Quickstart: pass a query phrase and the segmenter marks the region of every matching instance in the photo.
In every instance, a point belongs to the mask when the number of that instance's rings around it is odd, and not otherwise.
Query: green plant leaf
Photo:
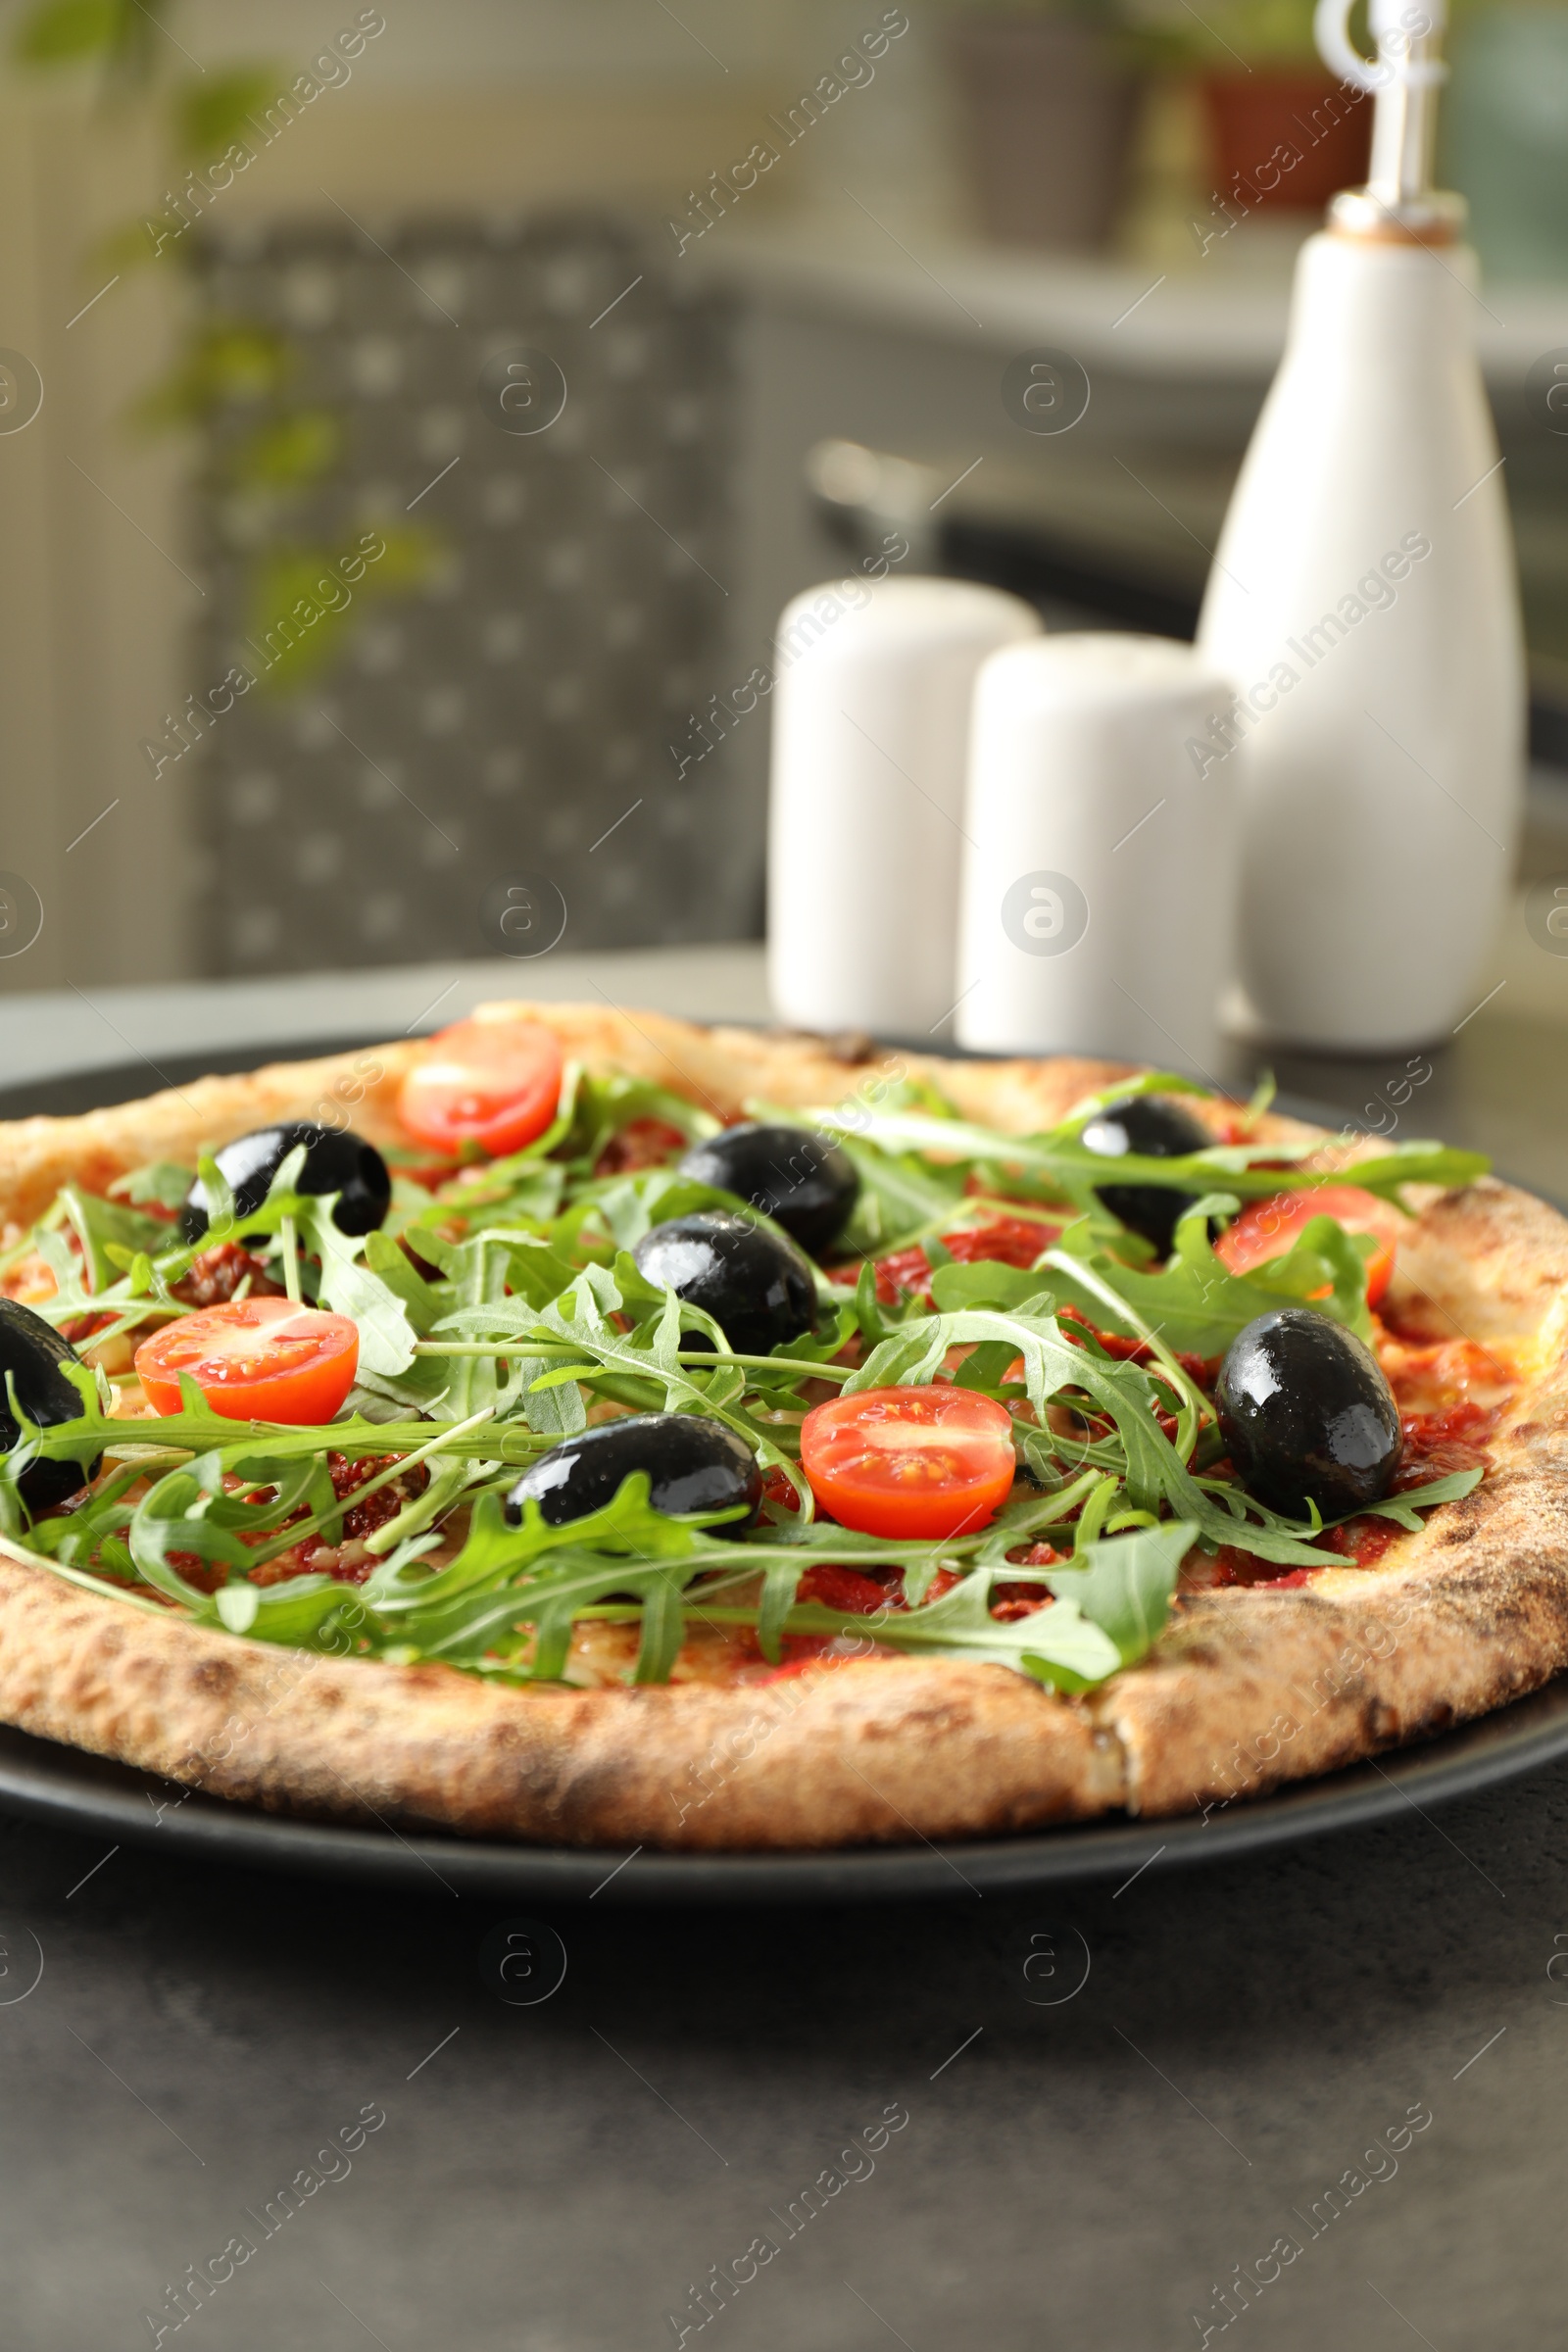
[[[263,111],[274,98],[287,77],[280,69],[249,64],[216,72],[210,69],[199,80],[182,82],[174,96],[172,112],[177,150],[183,159],[200,163],[220,160],[233,141],[255,147],[258,135],[251,117]]]
[[[23,65],[47,66],[75,63],[111,53],[122,37],[124,17],[129,13],[128,0],[43,0],[43,4],[26,9],[13,37],[13,53]]]
[[[131,412],[133,420],[147,432],[202,426],[226,409],[253,407],[278,396],[298,368],[298,356],[278,331],[252,321],[231,318],[211,320],[191,338],[172,371],[138,400]]]
[[[316,409],[290,412],[265,420],[227,446],[222,466],[226,478],[238,488],[273,490],[302,488],[331,472],[344,448],[344,426],[332,412]],[[306,574],[318,577],[329,557],[307,555],[302,561]],[[307,577],[305,586],[295,588],[295,594],[309,594],[315,578]],[[292,583],[291,578],[275,583],[284,594]],[[291,598],[276,610],[293,610]]]
[[[352,600],[344,599],[344,584],[333,572],[350,540],[308,548],[282,542],[270,545],[251,569],[248,639],[264,660],[259,681],[269,692],[298,689],[318,678],[339,658],[368,605],[421,585],[432,575],[439,547],[433,531],[378,524],[374,532],[384,551],[352,585]]]

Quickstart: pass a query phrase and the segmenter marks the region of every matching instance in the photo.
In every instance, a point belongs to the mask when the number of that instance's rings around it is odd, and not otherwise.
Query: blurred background
[[[433,962],[514,953],[518,921],[567,951],[752,938],[760,931],[772,623],[801,587],[865,565],[947,571],[1018,589],[1054,619],[1189,635],[1232,479],[1282,345],[1291,263],[1332,190],[1364,174],[1367,121],[1313,62],[1309,0],[1062,0],[1054,6],[662,0],[27,0],[4,9],[0,181],[0,990],[17,992]],[[1485,274],[1475,319],[1507,462],[1533,656],[1535,770],[1526,870],[1568,866],[1568,446],[1531,383],[1568,345],[1568,7],[1457,0],[1444,175],[1469,197]],[[1076,360],[1092,397],[1070,432],[1029,409],[1008,367],[1044,351]]]

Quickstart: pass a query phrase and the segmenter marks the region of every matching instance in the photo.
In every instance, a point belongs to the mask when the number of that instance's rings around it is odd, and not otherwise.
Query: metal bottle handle
[[[1371,0],[1370,26],[1377,44],[1377,58],[1369,60],[1353,46],[1348,30],[1352,0],[1317,0],[1314,19],[1314,40],[1323,62],[1345,81],[1368,93],[1386,89],[1395,79],[1410,84],[1435,84],[1446,78],[1447,69],[1434,53],[1446,26],[1446,0],[1419,0],[1419,4],[1407,5],[1405,0]]]

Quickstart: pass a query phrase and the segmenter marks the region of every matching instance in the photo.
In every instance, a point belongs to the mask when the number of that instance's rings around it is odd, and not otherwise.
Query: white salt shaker
[[[773,724],[768,890],[769,984],[775,1011],[783,1021],[821,1031],[858,1027],[884,1037],[924,1038],[953,1011],[970,703],[976,673],[997,649],[1039,634],[1034,610],[1010,595],[971,583],[917,577],[870,581],[855,577],[804,592],[787,607],[779,622]]]
[[[1210,1075],[1218,1042],[1218,1004],[1229,970],[1235,916],[1236,861],[1229,772],[1193,753],[1232,692],[1218,671],[1187,645],[1129,634],[1062,634],[1001,651],[987,662],[975,687],[957,984],[957,1037],[967,1048],[1005,1053],[1070,1051],[1149,1061]]]

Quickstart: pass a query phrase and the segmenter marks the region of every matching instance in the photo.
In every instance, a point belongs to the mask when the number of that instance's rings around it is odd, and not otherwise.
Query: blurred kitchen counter
[[[727,574],[730,685],[767,656],[778,614],[796,594],[866,562],[866,551],[814,490],[812,468],[823,446],[838,441],[912,463],[900,512],[879,517],[875,543],[910,571],[940,568],[1014,586],[1012,540],[1046,543],[1056,566],[1139,583],[1170,610],[1126,625],[1190,628],[1233,482],[1285,339],[1293,263],[1307,224],[1247,223],[1233,245],[1174,268],[918,241],[890,215],[883,229],[873,189],[846,192],[827,227],[721,219],[679,259],[692,283],[723,286],[734,302],[733,566]],[[1536,700],[1559,723],[1537,731],[1540,757],[1568,759],[1568,444],[1544,432],[1526,405],[1525,376],[1538,357],[1568,345],[1568,286],[1493,286],[1478,290],[1473,316],[1498,426],[1520,552]],[[1000,396],[1005,361],[1041,349],[1069,353],[1089,373],[1093,397],[1073,430],[1050,435],[1024,429]],[[722,754],[737,796],[762,795],[766,784],[766,727],[756,720],[733,728]],[[1067,592],[1052,626],[1106,625],[1072,613]]]
[[[695,269],[751,295],[870,326],[940,334],[1013,352],[1037,343],[1063,343],[1084,365],[1161,378],[1268,377],[1283,351],[1295,254],[1315,221],[1247,223],[1248,247],[1185,257],[1185,266],[1052,255],[980,244],[907,245],[866,213],[849,231],[786,224],[750,229],[721,222],[690,251]],[[1568,284],[1488,285],[1476,295],[1476,334],[1488,376],[1512,385],[1544,352],[1568,343]]]
[[[0,1084],[5,1113],[76,1107],[76,1075],[115,1064],[153,1092],[170,1073],[187,1081],[204,1055],[232,1070],[273,1052],[300,1052],[432,1031],[488,1000],[521,998],[653,1009],[701,1020],[768,1023],[763,945],[737,944],[302,975],[289,978],[13,998],[0,1030]],[[1568,1201],[1568,956],[1543,951],[1529,932],[1521,895],[1492,964],[1476,988],[1477,1006],[1448,1041],[1422,1054],[1346,1057],[1306,1054],[1236,1042],[1211,1079],[1245,1092],[1267,1065],[1283,1091],[1396,1138],[1431,1136],[1489,1152],[1506,1174]],[[944,1026],[926,1050],[951,1051],[951,1029]],[[1187,1065],[1173,1039],[1171,1062]]]
[[[306,1054],[348,1041],[378,1041],[432,1031],[494,1000],[582,1001],[671,1011],[709,1020],[765,1021],[769,1018],[760,944],[743,943],[354,969],[256,980],[211,980],[177,985],[41,992],[8,998],[0,1024],[0,1090],[63,1080],[77,1072],[136,1061],[146,1063],[148,1092],[158,1084],[159,1063],[210,1053],[228,1061],[241,1050],[287,1048]]]

